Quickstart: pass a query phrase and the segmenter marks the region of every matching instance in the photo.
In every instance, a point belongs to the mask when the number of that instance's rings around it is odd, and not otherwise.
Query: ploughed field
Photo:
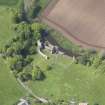
[[[52,5],[47,8],[46,9],[44,13],[43,20],[48,23],[48,25],[52,26],[53,28],[57,29],[61,32],[72,41],[78,44],[85,46],[89,46],[97,48],[105,48],[105,0],[55,0],[58,2],[54,3],[57,5]]]

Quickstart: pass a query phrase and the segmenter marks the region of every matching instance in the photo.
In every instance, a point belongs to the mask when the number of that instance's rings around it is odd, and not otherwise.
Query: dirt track
[[[49,7],[45,10],[43,18],[44,22],[47,22],[47,24],[60,31],[61,32],[72,41],[80,45],[87,47],[91,47],[104,49],[105,47],[105,0],[58,0],[58,1],[55,6],[54,4],[52,9],[51,6],[49,10]]]

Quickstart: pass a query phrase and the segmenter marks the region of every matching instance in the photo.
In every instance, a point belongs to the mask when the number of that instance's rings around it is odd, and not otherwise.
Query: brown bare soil
[[[49,25],[61,32],[68,38],[72,41],[76,43],[77,44],[87,47],[91,47],[104,49],[105,47],[105,0],[55,0],[56,4],[55,2],[56,5],[49,5],[48,8],[45,9],[43,16],[43,21],[47,23]]]

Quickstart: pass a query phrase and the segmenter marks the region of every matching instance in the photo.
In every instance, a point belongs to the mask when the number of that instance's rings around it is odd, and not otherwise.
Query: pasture
[[[11,72],[10,71],[9,66],[8,68],[8,64],[5,63],[3,59],[0,58],[0,105],[11,105],[16,102],[22,97],[26,94],[24,94],[25,91],[23,89],[18,83]]]
[[[0,0],[0,7],[1,5],[4,6],[12,6],[17,4],[19,0]]]
[[[92,68],[86,67],[82,65],[72,63],[72,59],[66,56],[58,55],[50,55],[49,53],[50,59],[47,61],[39,55],[35,56],[34,65],[39,65],[39,68],[40,66],[42,70],[45,70],[46,66],[47,65],[49,64],[53,66],[52,70],[48,71],[44,71],[46,75],[46,79],[43,81],[34,81],[36,82],[29,81],[27,84],[37,95],[42,97],[46,97],[54,101],[56,101],[62,99],[66,100],[66,102],[73,98],[75,98],[78,102],[85,101],[89,102],[90,105],[92,105],[95,103],[99,103],[100,105],[104,105],[105,103],[104,99],[105,91],[105,84],[104,86],[105,79],[105,75],[98,72]]]
[[[53,4],[52,8],[50,7],[46,8],[45,13],[44,11],[43,21],[47,23],[49,25],[61,32],[70,40],[79,45],[86,46],[84,47],[88,47],[101,48],[99,49],[105,48],[105,34],[104,36],[105,30],[104,31],[105,25],[105,16],[104,12],[105,8],[105,4],[104,0],[95,0],[97,1],[91,0],[71,0],[58,0],[58,1],[54,6]]]
[[[0,48],[4,48],[2,47],[12,38],[16,35],[13,31],[12,28],[12,15],[13,15],[10,9],[11,8],[8,8],[0,6]]]

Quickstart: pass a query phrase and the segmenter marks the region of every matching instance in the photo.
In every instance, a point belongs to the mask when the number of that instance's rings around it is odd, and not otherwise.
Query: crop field
[[[46,9],[43,15],[43,21],[47,23],[49,25],[61,32],[68,38],[72,41],[83,46],[88,47],[88,46],[96,48],[105,48],[105,16],[104,12],[105,8],[105,0],[70,0],[56,0],[57,2],[56,4],[51,7],[46,8]]]
[[[66,56],[58,55],[51,55],[49,54],[50,59],[47,61],[42,57],[38,55],[36,56],[35,57],[34,64],[40,66],[42,70],[45,70],[47,64],[51,64],[53,68],[49,71],[45,71],[46,77],[47,78],[43,81],[37,81],[33,82],[33,81],[28,82],[28,86],[38,95],[42,97],[46,97],[54,101],[56,101],[60,99],[63,99],[67,101],[73,98],[77,99],[77,101],[82,102],[80,101],[85,101],[89,102],[90,105],[92,105],[95,103],[99,103],[100,105],[104,105],[105,103],[104,97],[105,93],[105,84],[104,86],[105,80],[105,75],[101,74],[103,73],[95,72],[97,71],[91,68],[87,67],[86,67],[82,65],[72,63],[72,59]]]

